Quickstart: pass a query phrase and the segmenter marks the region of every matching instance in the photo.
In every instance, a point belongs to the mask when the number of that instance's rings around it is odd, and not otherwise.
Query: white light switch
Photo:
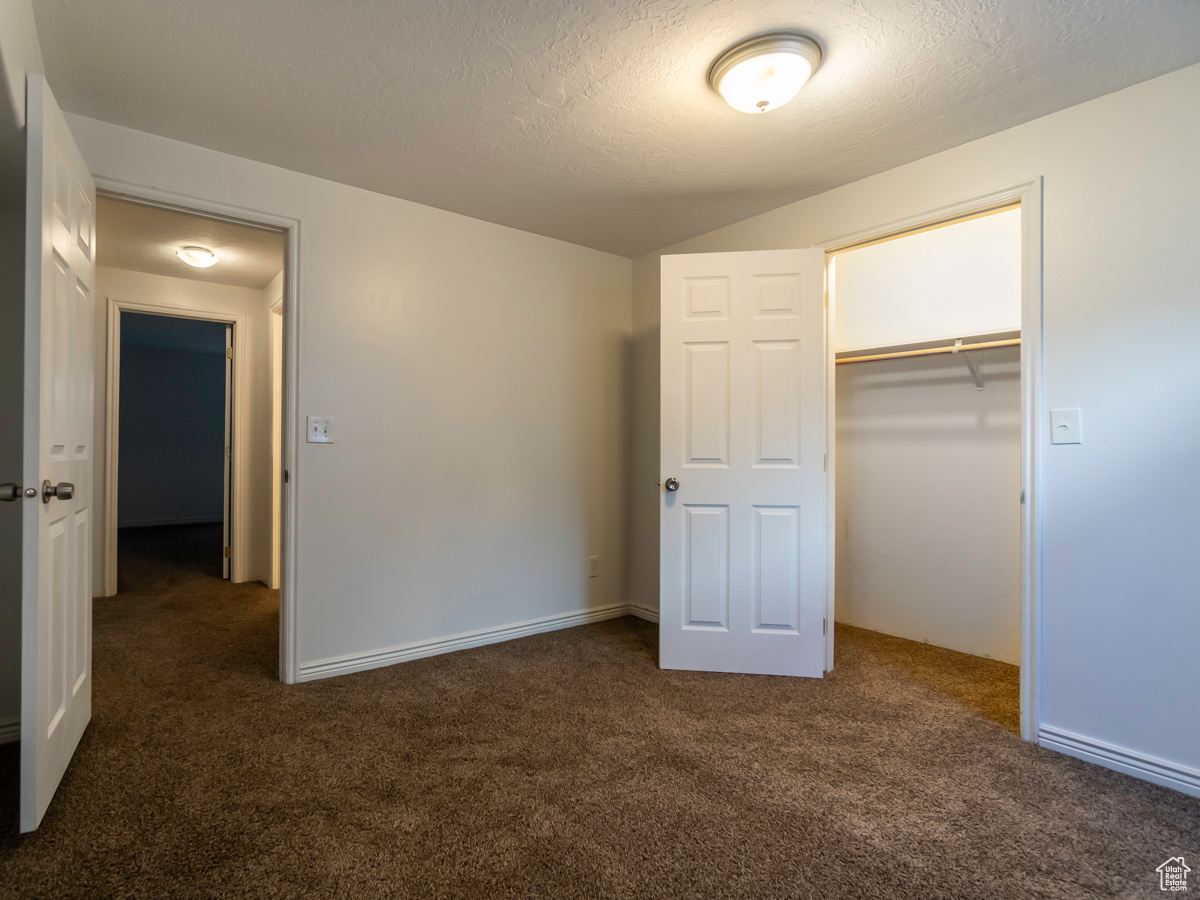
[[[314,443],[334,443],[334,418],[330,416],[311,416],[307,416],[307,442]]]
[[[1070,409],[1051,410],[1051,426],[1052,430],[1051,439],[1053,444],[1078,444],[1082,442],[1081,433],[1080,411],[1078,408]]]

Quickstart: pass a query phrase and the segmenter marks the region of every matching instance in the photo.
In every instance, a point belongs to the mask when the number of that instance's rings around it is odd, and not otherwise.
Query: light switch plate
[[[1082,443],[1081,431],[1080,408],[1051,410],[1051,436],[1052,444],[1077,444]]]
[[[307,416],[307,442],[314,443],[334,443],[334,418],[330,416],[311,416]]]

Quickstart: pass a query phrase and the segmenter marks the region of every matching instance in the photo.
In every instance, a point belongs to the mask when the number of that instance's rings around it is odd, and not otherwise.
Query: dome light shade
[[[732,108],[747,113],[759,113],[773,110],[787,103],[807,81],[821,61],[821,50],[814,40],[803,35],[788,33],[777,33],[751,39],[728,50],[712,66],[708,78],[710,84]]]
[[[196,246],[185,246],[176,251],[179,258],[189,265],[200,268],[206,268],[216,264],[220,260],[210,249]]]

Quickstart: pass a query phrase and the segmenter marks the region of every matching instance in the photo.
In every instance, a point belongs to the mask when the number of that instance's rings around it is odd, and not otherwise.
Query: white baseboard
[[[454,651],[496,643],[527,636],[606,620],[632,614],[638,615],[649,610],[636,611],[631,605],[625,603],[542,618],[491,629],[485,629],[422,642],[417,642],[371,653],[330,658],[300,665],[298,681],[303,682],[362,671]]]
[[[0,745],[16,742],[20,739],[20,716],[11,716],[9,717],[0,718]]]
[[[659,610],[629,604],[629,614],[642,619],[655,623],[659,622]]]
[[[1038,732],[1038,744],[1044,747],[1170,788],[1192,796],[1200,797],[1200,771],[1062,730],[1042,725]]]

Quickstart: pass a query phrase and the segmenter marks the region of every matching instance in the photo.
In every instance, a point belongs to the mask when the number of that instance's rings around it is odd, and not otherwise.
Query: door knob
[[[74,485],[66,482],[61,482],[53,486],[49,480],[44,480],[42,484],[42,502],[48,504],[53,497],[62,500],[67,500],[72,499],[74,492]]]
[[[674,477],[671,477],[666,480],[664,487],[667,492],[674,492],[678,490],[680,485],[678,479]]]

